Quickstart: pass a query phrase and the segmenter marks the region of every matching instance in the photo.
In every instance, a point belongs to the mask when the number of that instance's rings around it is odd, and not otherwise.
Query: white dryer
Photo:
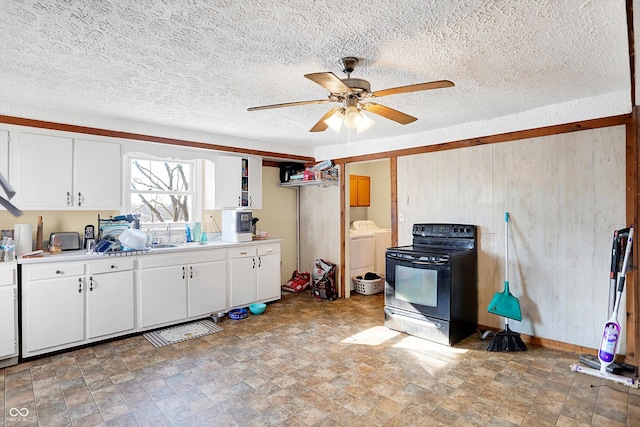
[[[350,230],[350,274],[349,278],[351,283],[351,290],[355,289],[354,282],[350,279],[355,276],[362,275],[374,271],[374,233],[367,231]]]
[[[385,275],[386,267],[385,253],[387,248],[391,247],[391,230],[389,229],[379,228],[373,220],[357,220],[352,223],[352,229],[356,232],[368,232],[373,233],[374,247],[374,269],[373,271],[380,275]]]

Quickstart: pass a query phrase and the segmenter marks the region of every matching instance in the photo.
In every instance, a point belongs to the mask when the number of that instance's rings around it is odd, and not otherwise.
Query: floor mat
[[[145,333],[143,336],[156,347],[162,347],[191,339],[222,331],[223,329],[215,324],[214,322],[208,319],[204,319],[199,321]]]

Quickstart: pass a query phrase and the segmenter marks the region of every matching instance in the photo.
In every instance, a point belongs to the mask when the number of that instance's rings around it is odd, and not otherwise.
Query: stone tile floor
[[[640,392],[615,383],[571,372],[568,366],[578,360],[575,354],[530,346],[528,352],[486,352],[488,343],[474,335],[451,348],[391,331],[383,327],[382,295],[361,296],[329,302],[313,298],[308,290],[269,305],[265,314],[237,321],[224,319],[221,332],[162,348],[154,348],[142,335],[28,361],[0,371],[0,425],[13,426],[331,426],[476,426],[549,425],[640,426]]]

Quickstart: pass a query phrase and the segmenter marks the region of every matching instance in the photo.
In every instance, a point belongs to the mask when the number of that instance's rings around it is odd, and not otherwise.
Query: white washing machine
[[[374,233],[365,230],[361,231],[355,230],[350,230],[350,274],[349,278],[351,285],[351,290],[355,290],[355,285],[351,279],[353,276],[362,275],[374,271]]]
[[[372,271],[380,275],[385,275],[386,267],[385,254],[387,248],[391,247],[391,230],[389,229],[379,228],[373,220],[357,220],[352,223],[352,229],[356,232],[368,232],[373,233],[374,247],[374,266]]]

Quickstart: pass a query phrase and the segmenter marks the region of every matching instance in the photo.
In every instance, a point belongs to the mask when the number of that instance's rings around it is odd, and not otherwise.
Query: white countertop
[[[130,256],[143,256],[166,253],[213,249],[242,246],[267,244],[282,241],[282,239],[276,238],[270,238],[265,240],[256,240],[244,242],[227,242],[219,240],[203,242],[179,243],[174,243],[175,247],[152,248],[148,251],[116,252],[115,255],[105,255],[101,253],[97,253],[87,254],[86,249],[78,250],[64,251],[59,254],[51,255],[46,251],[42,257],[24,258],[17,259],[17,264],[28,264],[50,262],[61,262],[81,260],[96,260],[125,257]]]

